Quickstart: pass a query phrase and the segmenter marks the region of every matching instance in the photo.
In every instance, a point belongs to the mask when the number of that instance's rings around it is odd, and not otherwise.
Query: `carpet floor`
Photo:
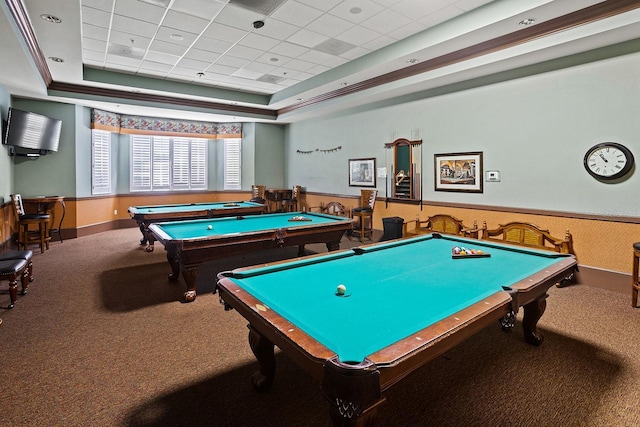
[[[278,351],[276,380],[270,392],[256,393],[248,380],[257,366],[247,341],[246,321],[235,311],[225,311],[212,291],[216,272],[297,256],[294,247],[230,257],[203,265],[198,275],[196,302],[180,303],[185,288],[183,280],[168,282],[169,267],[162,244],[151,254],[138,245],[140,234],[135,227],[52,243],[49,252],[34,254],[34,279],[26,296],[20,296],[14,309],[0,311],[0,426],[120,426],[143,427],[182,426],[329,426],[328,406],[321,394],[319,385],[283,354]],[[378,426],[640,426],[640,309],[631,308],[629,295],[594,287],[578,285],[550,290],[546,312],[538,325],[546,340],[540,348],[525,344],[520,327],[507,335],[497,327],[489,327],[438,358],[386,392],[387,402],[378,410]],[[1,282],[0,306],[9,304],[6,282]],[[326,252],[324,245],[309,245],[309,252]],[[358,244],[343,238],[343,248]]]

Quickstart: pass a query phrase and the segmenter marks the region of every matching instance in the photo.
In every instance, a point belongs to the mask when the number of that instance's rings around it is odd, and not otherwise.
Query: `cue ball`
[[[212,230],[213,226],[212,228],[212,225],[208,225],[207,229],[210,230]]]
[[[342,284],[341,284],[337,286],[337,294],[340,295],[344,295],[346,292],[346,286]]]

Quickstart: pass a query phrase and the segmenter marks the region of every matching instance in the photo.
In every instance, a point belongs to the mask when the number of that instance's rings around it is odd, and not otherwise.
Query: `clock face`
[[[619,178],[627,174],[633,168],[634,160],[632,153],[624,146],[620,144],[611,142],[596,145],[588,150],[584,158],[584,165],[588,173],[596,178],[604,180],[611,180]]]

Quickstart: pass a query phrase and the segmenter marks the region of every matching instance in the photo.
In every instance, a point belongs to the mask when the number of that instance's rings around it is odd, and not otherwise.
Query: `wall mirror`
[[[413,201],[422,201],[421,183],[422,167],[422,140],[410,140],[403,138],[399,138],[390,143],[385,144],[386,154],[387,178],[386,194],[387,199],[391,199]]]

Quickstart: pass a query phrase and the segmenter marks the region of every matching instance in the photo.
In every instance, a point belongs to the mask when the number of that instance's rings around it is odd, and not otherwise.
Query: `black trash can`
[[[388,217],[382,219],[383,225],[383,235],[380,241],[385,241],[404,237],[403,236],[403,229],[404,219],[400,217]]]

